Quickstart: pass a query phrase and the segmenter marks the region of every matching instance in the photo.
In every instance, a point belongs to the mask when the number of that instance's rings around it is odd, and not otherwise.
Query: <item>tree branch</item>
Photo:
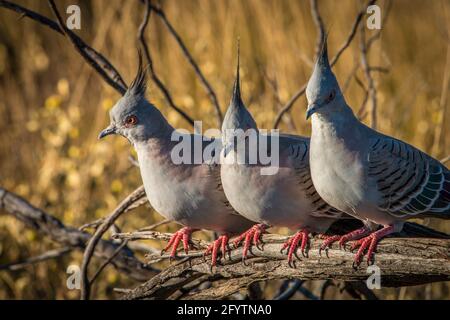
[[[21,6],[5,0],[0,0],[0,7],[2,7],[16,12],[22,15],[38,22],[41,24],[46,26],[62,35],[65,35],[69,38],[76,49],[89,65],[111,86],[122,95],[126,92],[127,86],[119,73],[113,65],[100,53],[88,45],[72,31],[66,28],[59,14],[53,1],[49,3],[55,15],[59,16],[58,23],[40,14]]]
[[[224,293],[229,295],[243,288],[251,282],[275,279],[286,279],[319,280],[329,279],[349,281],[364,281],[370,276],[363,264],[355,270],[352,266],[354,254],[350,252],[334,248],[330,249],[327,256],[320,256],[318,252],[321,241],[316,238],[312,240],[308,258],[302,258],[296,261],[296,268],[288,267],[285,254],[280,253],[280,246],[287,238],[283,236],[269,234],[263,237],[264,244],[263,251],[253,248],[253,257],[249,259],[247,265],[241,264],[242,248],[233,249],[230,253],[230,257],[211,272],[209,262],[200,257],[184,259],[180,262],[169,267],[148,281],[124,295],[123,299],[168,298],[183,286],[206,273],[231,282],[225,284]],[[418,238],[413,239],[399,238],[389,238],[381,241],[374,261],[381,271],[381,286],[396,287],[450,280],[450,264],[449,259],[450,239],[442,239]],[[211,298],[224,298],[223,294],[218,296],[216,287],[216,293]],[[202,291],[201,298],[208,298]]]
[[[9,263],[4,265],[0,265],[0,270],[16,271],[24,268],[33,264],[45,261],[52,259],[56,259],[69,253],[75,248],[72,247],[65,247],[57,249],[49,250],[43,254],[33,257],[28,258],[24,261],[13,263]]]
[[[103,222],[96,230],[93,236],[90,238],[83,255],[83,261],[81,267],[81,299],[85,300],[89,299],[90,293],[90,287],[91,283],[88,277],[88,267],[92,257],[95,251],[96,246],[101,242],[101,238],[103,235],[114,223],[123,213],[127,212],[136,207],[136,203],[141,203],[145,197],[145,191],[143,186],[140,186],[134,191],[126,198],[119,205]],[[113,252],[110,256],[111,256],[115,253]]]
[[[81,231],[76,228],[65,226],[60,220],[45,212],[33,206],[24,199],[19,196],[0,187],[0,210],[5,212],[21,221],[39,233],[50,238],[61,246],[84,249],[87,241],[91,238],[91,234]],[[111,263],[120,271],[137,280],[142,281],[146,280],[151,276],[155,274],[155,270],[135,258],[133,252],[127,248],[123,248]],[[104,259],[108,259],[117,249],[118,245],[111,241],[104,240],[100,240],[94,252],[95,256]]]
[[[217,97],[215,92],[212,87],[203,74],[201,70],[179,35],[168,19],[165,13],[161,8],[156,6],[152,4],[149,4],[150,7],[160,18],[181,49],[183,54],[193,68],[196,75],[197,75],[205,89],[216,111],[217,121],[220,127],[223,117]]]
[[[366,12],[367,6],[374,4],[377,0],[370,0],[360,11],[356,17],[349,33],[345,41],[342,45],[338,50],[334,57],[330,61],[330,65],[333,66],[335,65],[342,54],[349,46],[355,35],[358,27],[361,22],[362,18]],[[282,109],[280,110],[275,119],[273,127],[277,129],[279,125],[284,114],[290,110],[293,106],[296,101],[305,93],[307,85],[307,81],[293,95]],[[312,10],[313,17],[317,14],[318,24],[322,20],[319,13],[316,5]],[[319,31],[319,36],[323,35],[323,31]],[[322,24],[322,28],[319,30],[323,30],[323,21]]]
[[[192,126],[194,125],[194,120],[175,104],[170,93],[158,76],[154,68],[152,59],[149,48],[145,40],[144,34],[150,18],[151,10],[149,0],[144,0],[145,7],[145,11],[143,19],[138,31],[138,38],[144,50],[145,56],[147,60],[150,73],[153,80],[162,93],[170,107],[174,109],[178,113]]]

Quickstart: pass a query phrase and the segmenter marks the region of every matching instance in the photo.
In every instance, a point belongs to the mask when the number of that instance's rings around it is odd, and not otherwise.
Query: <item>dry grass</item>
[[[62,36],[26,18],[19,20],[16,14],[0,8],[0,185],[27,198],[35,205],[46,209],[68,224],[77,226],[104,216],[126,195],[141,183],[139,173],[128,161],[128,155],[134,152],[124,139],[112,138],[99,142],[95,136],[108,123],[107,111],[119,96],[91,70]],[[236,39],[240,36],[243,96],[260,127],[270,129],[279,107],[276,96],[284,103],[308,78],[311,72],[316,35],[308,1],[245,0],[215,1],[198,0],[184,1],[169,0],[162,3],[167,15],[182,37],[216,92],[223,112],[230,98],[236,60]],[[378,94],[378,127],[381,131],[405,140],[438,158],[450,154],[448,78],[450,71],[450,3],[444,0],[428,2],[403,0],[394,2],[387,24],[383,28],[381,39],[371,48],[369,59],[371,65],[388,68],[390,73],[373,72]],[[102,0],[80,3],[82,11],[82,30],[77,33],[112,62],[129,83],[136,69],[137,29],[142,17],[143,7],[139,1]],[[213,108],[203,88],[160,20],[152,16],[146,35],[154,57],[155,68],[179,105],[192,117],[204,121],[204,129],[216,126]],[[0,298],[76,298],[78,293],[65,289],[65,270],[70,263],[81,264],[81,255],[73,254],[57,261],[42,263],[14,273],[0,272]],[[0,264],[18,260],[41,253],[52,245],[14,220],[0,216]],[[329,52],[333,55],[347,35],[360,4],[356,1],[324,1],[319,2],[320,10],[329,32]],[[385,299],[435,298],[447,300],[450,296],[447,284],[435,284],[416,288],[383,290],[378,294]],[[293,111],[281,125],[282,130],[308,135],[310,129],[304,115],[306,103],[303,96],[294,106]],[[111,289],[132,284],[109,268],[98,282],[94,296],[102,298],[115,297]],[[345,82],[359,56],[358,44],[355,40],[334,68],[341,85]],[[147,209],[142,209],[120,222],[123,229],[129,230],[151,224],[162,218]],[[151,83],[148,98],[156,104],[175,127],[189,127],[174,110],[169,109],[155,86]],[[347,101],[357,110],[365,95],[353,78],[346,92]],[[27,7],[52,17],[47,3],[27,0],[19,2]],[[450,228],[448,223],[432,222],[438,229],[449,232]],[[68,4],[74,1],[58,1],[60,12]],[[360,69],[356,76],[364,81],[364,75]],[[380,0],[382,11],[386,4]]]

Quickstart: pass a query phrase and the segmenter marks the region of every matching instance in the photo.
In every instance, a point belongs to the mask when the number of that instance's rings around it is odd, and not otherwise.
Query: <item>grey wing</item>
[[[368,159],[368,176],[375,180],[377,189],[380,194],[379,209],[397,217],[418,216],[432,216],[450,219],[450,174],[448,169],[438,161],[408,144],[397,139],[386,137],[379,137],[372,140],[369,148]]]
[[[205,157],[203,165],[207,166],[208,170],[208,173],[214,181],[216,190],[221,193],[221,198],[222,203],[226,206],[230,214],[231,214],[243,217],[237,212],[236,212],[229,202],[225,195],[221,179],[220,170],[220,166],[219,162],[220,158],[220,150],[217,148],[211,148],[212,152],[207,154],[211,157]],[[208,146],[211,147],[215,144],[221,145],[220,139],[212,138],[211,141],[204,141],[202,147],[203,145],[203,152]]]
[[[300,188],[303,190],[306,197],[310,200],[313,211],[311,214],[316,217],[337,219],[341,217],[343,213],[331,206],[323,200],[317,192],[313,184],[311,177],[309,162],[309,139],[307,138],[300,139],[300,137],[290,136],[280,136],[280,153],[286,154],[294,168],[296,177]]]

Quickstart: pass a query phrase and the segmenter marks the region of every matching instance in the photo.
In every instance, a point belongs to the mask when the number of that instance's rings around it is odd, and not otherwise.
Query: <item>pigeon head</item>
[[[119,134],[125,137],[133,144],[145,141],[160,134],[164,126],[167,122],[159,111],[154,105],[147,101],[145,97],[146,85],[146,71],[142,64],[142,58],[139,53],[139,67],[135,78],[124,95],[119,99],[110,111],[110,125],[101,132],[98,137],[100,139],[108,135],[115,134]]]
[[[335,111],[345,101],[335,76],[332,71],[328,58],[327,47],[327,40],[325,37],[321,51],[315,65],[313,73],[310,78],[306,90],[306,95],[308,102],[308,106],[306,116],[307,119],[315,113],[323,113]]]
[[[256,123],[250,113],[245,106],[241,98],[240,86],[239,63],[239,49],[238,52],[238,60],[237,65],[236,78],[234,84],[232,96],[229,106],[224,118],[222,125],[222,137],[225,142],[230,139],[232,139],[232,135],[227,138],[227,132],[240,129],[245,132],[249,129],[257,129]]]

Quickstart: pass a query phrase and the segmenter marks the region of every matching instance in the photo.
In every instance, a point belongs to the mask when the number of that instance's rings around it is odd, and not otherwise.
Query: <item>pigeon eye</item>
[[[125,126],[127,127],[132,126],[137,124],[138,120],[136,116],[132,115],[130,116],[128,116],[125,121]]]
[[[326,100],[327,103],[332,101],[335,97],[335,90],[332,90],[327,98],[327,102]]]

